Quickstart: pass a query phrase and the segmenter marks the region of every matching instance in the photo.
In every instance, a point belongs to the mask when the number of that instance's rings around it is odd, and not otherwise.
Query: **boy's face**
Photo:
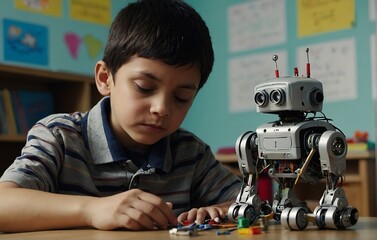
[[[121,66],[114,77],[109,74],[107,83],[109,86],[109,93],[111,101],[111,108],[110,123],[115,134],[125,147],[142,150],[149,145],[153,144],[170,134],[179,128],[194,100],[199,84],[201,75],[198,66],[186,67],[173,67],[158,60],[147,59],[134,56],[128,62]]]

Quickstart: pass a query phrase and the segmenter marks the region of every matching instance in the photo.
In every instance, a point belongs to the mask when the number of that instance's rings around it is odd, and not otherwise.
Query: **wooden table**
[[[365,217],[359,219],[359,222],[354,226],[345,230],[319,230],[314,226],[310,225],[304,231],[290,231],[281,226],[278,222],[271,220],[268,232],[257,235],[240,235],[237,231],[233,231],[230,235],[217,235],[215,231],[216,230],[202,231],[196,236],[182,236],[172,235],[167,231],[140,231],[136,232],[132,231],[103,231],[90,229],[68,230],[57,230],[33,232],[6,234],[0,234],[0,239],[17,239],[28,240],[36,239],[40,240],[49,239],[60,239],[65,240],[69,239],[82,240],[86,239],[111,240],[115,240],[130,239],[134,240],[141,239],[149,240],[164,239],[187,239],[191,238],[198,239],[251,239],[262,239],[267,240],[271,239],[302,240],[306,240],[313,239],[317,240],[324,239],[330,239],[334,240],[339,239],[345,240],[364,239],[368,239],[375,240],[377,237],[377,218],[369,218]]]

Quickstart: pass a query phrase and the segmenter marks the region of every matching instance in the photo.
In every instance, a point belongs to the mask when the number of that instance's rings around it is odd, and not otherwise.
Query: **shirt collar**
[[[149,155],[148,162],[149,166],[153,168],[153,167],[157,169],[161,170],[167,173],[168,172],[172,169],[172,158],[170,146],[170,139],[171,138],[167,137],[158,142],[153,146]]]
[[[110,112],[110,97],[105,97],[100,101],[87,113],[83,122],[83,129],[86,129],[83,132],[86,143],[91,153],[94,165],[104,164],[128,160],[123,147],[117,140],[108,122],[108,116]],[[170,145],[170,138],[166,137],[153,145],[148,158],[148,161],[144,168],[155,168],[168,173],[172,167],[172,159]]]

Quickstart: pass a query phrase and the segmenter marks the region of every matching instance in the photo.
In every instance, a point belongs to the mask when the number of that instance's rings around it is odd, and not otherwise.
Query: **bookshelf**
[[[78,111],[84,112],[88,110],[100,99],[100,95],[97,91],[93,76],[75,74],[64,72],[55,72],[51,71],[11,65],[0,64],[0,89],[19,90],[17,89],[27,90],[46,91],[52,93],[54,104],[54,112],[58,113],[60,112],[64,113]],[[0,135],[0,175],[7,168],[20,153],[23,146],[24,146],[26,137],[25,135]]]

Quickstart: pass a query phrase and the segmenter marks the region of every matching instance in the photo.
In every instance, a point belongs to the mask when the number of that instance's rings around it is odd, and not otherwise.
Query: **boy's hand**
[[[182,223],[182,222],[186,221],[193,222],[200,224],[204,223],[205,219],[208,218],[213,219],[217,218],[224,219],[230,206],[233,202],[233,201],[229,202],[226,202],[221,204],[204,207],[198,208],[194,208],[187,212],[184,212],[178,216],[178,221]]]
[[[169,225],[177,225],[177,221],[176,217],[172,211],[172,204],[164,202],[162,199],[152,194],[137,189],[133,189],[128,191],[112,196],[90,200],[85,214],[90,225],[96,228],[104,230],[110,230],[120,228],[124,228],[132,230],[151,230],[156,228],[161,229],[168,229]]]

